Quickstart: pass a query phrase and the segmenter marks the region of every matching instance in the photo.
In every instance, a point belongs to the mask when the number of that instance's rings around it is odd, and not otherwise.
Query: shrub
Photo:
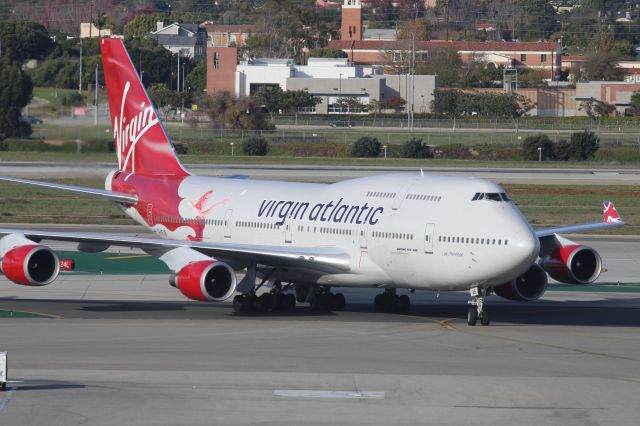
[[[427,144],[423,143],[422,138],[412,138],[403,144],[402,151],[402,158],[434,158],[433,150]]]
[[[352,157],[378,157],[380,153],[381,149],[381,144],[377,138],[373,137],[364,136],[360,138],[352,145],[351,154]]]
[[[581,132],[573,133],[570,140],[570,158],[576,160],[587,160],[594,157],[599,148],[599,139],[594,132],[585,130]]]
[[[247,155],[252,156],[265,156],[268,151],[268,143],[265,138],[261,137],[253,137],[243,142],[242,147],[243,152]]]
[[[554,144],[554,158],[558,161],[568,161],[570,157],[571,152],[571,148],[569,143],[565,140],[560,140]]]
[[[526,137],[522,144],[523,158],[526,160],[536,161],[540,159],[545,160],[550,160],[554,158],[554,148],[553,143],[547,135],[543,134],[539,134],[537,135],[533,135]],[[538,148],[542,150],[539,152]]]

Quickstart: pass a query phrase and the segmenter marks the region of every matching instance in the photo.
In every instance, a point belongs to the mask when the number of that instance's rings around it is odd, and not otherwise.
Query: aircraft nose
[[[513,262],[519,265],[526,266],[527,268],[538,258],[540,247],[539,239],[538,238],[528,225],[522,227],[517,231],[515,233],[511,243],[510,243]]]

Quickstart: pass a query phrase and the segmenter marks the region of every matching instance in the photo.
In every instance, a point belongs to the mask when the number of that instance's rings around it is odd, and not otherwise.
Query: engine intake
[[[52,250],[44,246],[35,244],[15,247],[7,252],[2,258],[1,267],[2,271],[9,280],[17,284],[29,286],[42,286],[52,283],[57,277],[60,270],[60,264],[57,256]]]
[[[494,286],[493,291],[498,295],[509,300],[522,301],[533,301],[539,299],[544,293],[546,289],[548,280],[547,275],[543,268],[537,264],[533,264],[524,274],[509,282],[498,286]]]
[[[541,264],[546,272],[553,278],[559,282],[571,284],[588,284],[594,282],[600,275],[602,268],[602,263],[600,255],[592,248],[585,246],[574,244],[573,245],[561,246],[554,248],[550,254],[542,259]]]
[[[173,286],[178,288],[183,295],[192,300],[205,301],[223,301],[229,298],[235,291],[237,283],[235,273],[228,264],[218,261],[196,261],[190,263],[185,266],[176,274],[172,276],[170,282]]]

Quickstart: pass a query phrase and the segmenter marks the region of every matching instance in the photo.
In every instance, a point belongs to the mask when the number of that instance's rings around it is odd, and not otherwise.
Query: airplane
[[[297,303],[309,303],[313,309],[342,310],[345,306],[345,295],[331,291],[341,287],[364,287],[381,289],[374,299],[375,311],[407,312],[411,306],[409,296],[396,294],[398,289],[469,292],[467,325],[490,325],[484,298],[493,293],[504,298],[525,302],[539,299],[546,290],[549,276],[560,282],[580,285],[594,282],[603,270],[601,256],[594,250],[559,235],[624,225],[612,202],[606,202],[602,222],[534,230],[499,184],[477,178],[433,176],[421,172],[364,177],[328,184],[286,182],[192,175],[183,167],[121,40],[107,38],[100,41],[118,168],[107,175],[103,189],[3,177],[4,181],[74,192],[116,203],[127,215],[159,237],[120,236],[101,233],[0,229],[1,270],[12,283],[35,287],[51,284],[61,271],[59,258],[42,240],[74,242],[82,252],[101,252],[112,246],[137,248],[157,257],[172,271],[169,282],[189,299],[206,302],[221,302],[234,296],[232,307],[237,312],[293,309]],[[257,290],[264,285],[272,290],[257,296]]]

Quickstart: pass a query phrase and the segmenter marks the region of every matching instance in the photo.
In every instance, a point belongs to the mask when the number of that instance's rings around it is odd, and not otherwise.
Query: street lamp
[[[543,160],[542,159],[542,148],[540,147],[536,148],[538,149],[539,157],[539,161]]]
[[[234,155],[234,142],[230,142],[231,148],[231,154],[233,158]]]
[[[385,145],[387,144],[383,145],[384,153],[384,157],[386,160],[387,156],[387,145]]]

